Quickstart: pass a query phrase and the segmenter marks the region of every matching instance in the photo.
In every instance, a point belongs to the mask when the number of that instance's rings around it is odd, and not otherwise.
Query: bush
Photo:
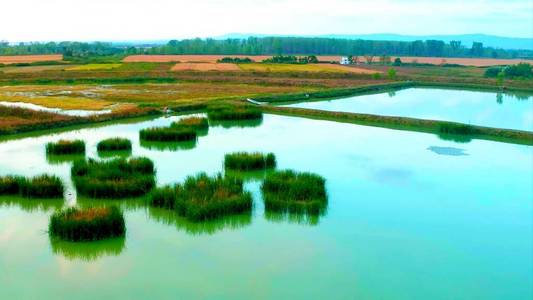
[[[327,205],[327,196],[325,188],[325,179],[317,174],[309,173],[300,173],[290,170],[285,170],[272,173],[267,175],[261,187],[263,193],[265,204],[265,209],[269,211],[295,213],[304,213],[313,215],[320,214],[324,211]]]
[[[243,58],[235,57],[223,57],[223,58],[216,61],[219,63],[251,63],[254,61],[248,57]]]
[[[490,67],[486,69],[484,76],[486,77],[493,78],[497,77],[500,72],[502,71],[502,68],[500,67]]]
[[[104,208],[87,208],[85,209],[71,208],[56,212],[51,216],[49,226],[49,235],[65,240],[77,242],[78,241],[94,241],[109,238],[124,236],[126,231],[123,213],[115,206]]]
[[[472,126],[470,125],[458,123],[448,122],[444,122],[439,124],[439,132],[445,134],[458,134],[465,135],[472,134],[474,130]]]
[[[132,148],[132,144],[130,140],[123,138],[111,138],[100,141],[97,145],[97,150],[100,151],[118,151],[131,150]]]
[[[245,120],[262,119],[262,111],[255,107],[247,105],[240,106],[220,105],[217,105],[208,107],[208,116],[209,120],[223,121],[224,120]]]
[[[140,196],[149,192],[155,185],[155,180],[154,176],[155,172],[153,162],[147,158],[131,158],[128,160],[121,158],[100,162],[91,159],[88,161],[77,161],[72,165],[71,173],[77,190],[79,194],[94,198],[123,198]]]
[[[201,173],[195,176],[188,176],[183,184],[179,184],[174,187],[163,187],[153,192],[149,200],[151,206],[162,207],[170,209],[175,209],[178,214],[187,218],[193,221],[202,221],[217,218],[226,215],[250,212],[252,207],[252,198],[250,193],[243,190],[243,182],[237,178],[223,177],[219,174],[213,177],[209,177],[206,173]]]
[[[64,188],[60,177],[43,174],[32,178],[26,178],[18,176],[12,176],[0,177],[0,195],[18,195],[29,198],[59,198],[63,197]]]
[[[84,141],[80,140],[75,140],[71,141],[67,140],[60,140],[55,143],[50,143],[46,144],[46,153],[49,154],[59,155],[70,154],[76,154],[85,153],[85,145]]]
[[[508,66],[503,70],[505,74],[506,77],[511,78],[529,78],[533,77],[533,75],[532,66],[528,63],[519,63],[519,64]]]
[[[236,153],[225,154],[224,166],[228,169],[244,171],[266,169],[269,168],[275,168],[276,164],[276,159],[273,153],[264,154],[259,152],[250,153],[242,152],[236,152]]]
[[[188,141],[195,140],[197,137],[196,133],[193,129],[187,128],[158,127],[151,127],[153,128],[144,129],[140,131],[140,139],[148,141],[171,141],[175,142],[182,141]]]

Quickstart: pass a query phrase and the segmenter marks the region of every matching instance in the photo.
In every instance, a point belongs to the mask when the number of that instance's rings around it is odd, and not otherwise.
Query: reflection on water
[[[435,146],[431,146],[427,148],[427,149],[435,153],[440,155],[457,156],[465,156],[469,155],[465,152],[465,149],[456,148],[452,147],[443,147]]]
[[[250,128],[257,127],[261,125],[263,121],[263,119],[256,119],[252,120],[234,120],[230,121],[210,120],[209,123],[210,126],[221,127],[228,129],[231,128]]]
[[[456,134],[444,133],[438,133],[437,135],[439,138],[440,139],[444,141],[452,141],[458,143],[468,143],[472,141],[472,138],[467,135]]]
[[[55,255],[60,255],[64,257],[68,260],[72,260],[93,261],[105,256],[118,256],[125,250],[125,237],[115,238],[98,241],[84,242],[72,242],[64,241],[50,236],[50,243],[52,251]]]
[[[272,222],[285,222],[297,224],[302,225],[309,225],[314,226],[319,224],[319,219],[327,213],[327,205],[322,211],[320,215],[311,215],[303,213],[293,212],[279,212],[265,211],[265,219]]]
[[[49,164],[56,165],[71,163],[77,160],[84,160],[86,155],[82,154],[76,154],[58,155],[50,154],[46,153],[46,159]]]
[[[0,196],[0,207],[10,207],[15,206],[26,212],[49,211],[58,209],[62,207],[64,203],[64,199],[33,199],[25,198],[17,196]]]
[[[132,155],[132,151],[130,148],[129,150],[125,150],[107,151],[98,151],[98,156],[101,158],[127,158]]]
[[[225,169],[224,172],[224,176],[235,177],[241,179],[245,182],[261,181],[264,180],[267,175],[275,171],[273,170],[275,169],[260,170],[252,171],[241,171]]]
[[[140,142],[140,146],[147,149],[151,150],[160,151],[171,151],[186,150],[190,150],[195,148],[197,144],[197,140],[190,141],[176,142],[153,141],[149,141],[141,140]]]
[[[202,235],[204,234],[211,235],[224,230],[234,230],[242,228],[251,224],[252,222],[252,217],[251,213],[226,216],[213,220],[198,222],[192,222],[182,217],[178,216],[174,210],[160,209],[162,208],[147,207],[148,214],[151,219],[170,226],[174,226],[179,230],[191,235]]]

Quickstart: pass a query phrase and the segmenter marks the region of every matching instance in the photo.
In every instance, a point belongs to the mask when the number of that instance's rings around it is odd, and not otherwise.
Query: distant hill
[[[279,35],[257,34],[232,33],[220,36],[214,38],[219,39],[235,38],[244,39],[253,36],[257,37],[278,36],[290,36],[315,37],[345,39],[383,40],[392,41],[404,41],[427,40],[441,40],[447,42],[454,40],[459,40],[466,47],[471,47],[473,42],[481,42],[485,45],[483,46],[506,49],[520,49],[533,50],[533,38],[523,38],[505,37],[481,34],[446,35],[432,35],[420,36],[410,35],[390,34],[386,33],[380,34],[340,35],[342,34],[318,35]]]

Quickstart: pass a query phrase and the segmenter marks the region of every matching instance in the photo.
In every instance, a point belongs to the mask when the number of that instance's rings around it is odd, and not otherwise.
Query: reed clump
[[[111,138],[100,141],[97,145],[97,149],[99,152],[106,151],[131,151],[132,147],[132,143],[129,139],[121,138],[116,137],[118,138]]]
[[[79,154],[85,153],[85,142],[81,140],[59,140],[58,142],[52,143],[46,143],[46,153],[51,155]]]
[[[122,211],[115,206],[86,208],[84,209],[76,208],[70,208],[56,212],[51,216],[49,226],[49,234],[54,237],[57,237],[64,240],[76,242],[81,241],[93,241],[124,236],[126,231],[124,217]]]
[[[265,154],[260,152],[236,152],[234,153],[230,153],[225,155],[224,164],[225,168],[230,170],[247,171],[251,171],[258,170],[276,168],[276,159],[274,153],[269,153]]]
[[[28,198],[59,198],[63,196],[64,187],[60,177],[44,174],[35,177],[27,178],[20,176],[10,176],[0,177],[0,195],[19,195]]]
[[[284,170],[271,173],[267,175],[261,187],[263,194],[265,205],[265,209],[268,211],[288,213],[303,213],[311,215],[318,215],[325,211],[327,204],[327,197],[324,178],[316,174],[305,172],[300,173],[290,170]]]
[[[213,105],[208,107],[208,116],[209,120],[221,121],[238,120],[251,120],[262,119],[262,111],[258,108],[253,106],[247,105],[232,105],[221,104],[217,105]]]
[[[119,158],[108,161],[96,161],[91,159],[87,161],[75,161],[72,167],[71,172],[74,183],[79,194],[93,198],[124,198],[141,196],[149,192],[155,185],[155,169],[152,161],[147,158],[140,157],[138,158],[131,158],[127,160],[123,158]]]
[[[176,128],[188,128],[192,129],[196,131],[203,131],[208,129],[209,127],[208,119],[203,117],[197,117],[193,116],[193,117],[182,118],[176,122],[171,123],[171,127]]]
[[[150,206],[174,209],[180,215],[194,222],[209,220],[228,215],[250,212],[252,207],[252,195],[248,192],[244,191],[242,180],[236,178],[224,177],[220,174],[210,177],[206,173],[201,173],[195,176],[191,176],[187,177],[184,183],[176,185],[172,187],[167,186],[154,191],[149,199]]]
[[[140,139],[147,141],[154,141],[175,142],[196,140],[197,136],[196,131],[190,128],[184,128],[162,127],[152,127],[140,131]]]

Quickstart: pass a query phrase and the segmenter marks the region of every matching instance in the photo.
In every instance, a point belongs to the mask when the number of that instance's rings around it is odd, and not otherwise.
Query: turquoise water
[[[363,95],[346,98],[323,101],[305,102],[285,105],[287,106],[332,111],[336,111],[407,117],[458,122],[463,123],[490,127],[533,131],[533,96],[529,94],[522,95],[504,94],[491,92],[428,88],[411,88],[386,93]]]
[[[55,207],[66,205],[103,205],[101,200],[78,199],[72,189],[68,189],[65,201],[24,200],[4,197],[0,199],[0,299],[94,299],[107,297],[111,299],[477,299],[530,299],[533,295],[533,215],[533,147],[476,140],[466,143],[441,140],[435,135],[297,118],[266,115],[263,122],[235,127],[230,122],[223,127],[214,127],[194,145],[161,147],[141,146],[138,139],[139,129],[157,125],[168,125],[179,117],[174,117],[82,129],[39,136],[31,136],[0,142],[0,174],[36,175],[45,172],[57,174],[71,187],[68,161],[47,160],[44,147],[47,142],[80,137],[86,141],[89,157],[97,158],[96,145],[99,140],[117,136],[129,138],[133,143],[132,155],[149,156],[156,164],[158,185],[181,181],[188,175],[203,171],[213,174],[223,170],[222,161],[225,153],[235,151],[257,151],[274,152],[278,159],[278,167],[318,173],[326,178],[329,201],[327,214],[312,221],[275,215],[265,215],[259,190],[260,180],[250,181],[245,185],[254,195],[254,213],[201,224],[188,223],[171,212],[145,207],[140,199],[119,202],[125,211],[127,234],[125,238],[85,245],[51,241],[46,232],[49,218]]]

